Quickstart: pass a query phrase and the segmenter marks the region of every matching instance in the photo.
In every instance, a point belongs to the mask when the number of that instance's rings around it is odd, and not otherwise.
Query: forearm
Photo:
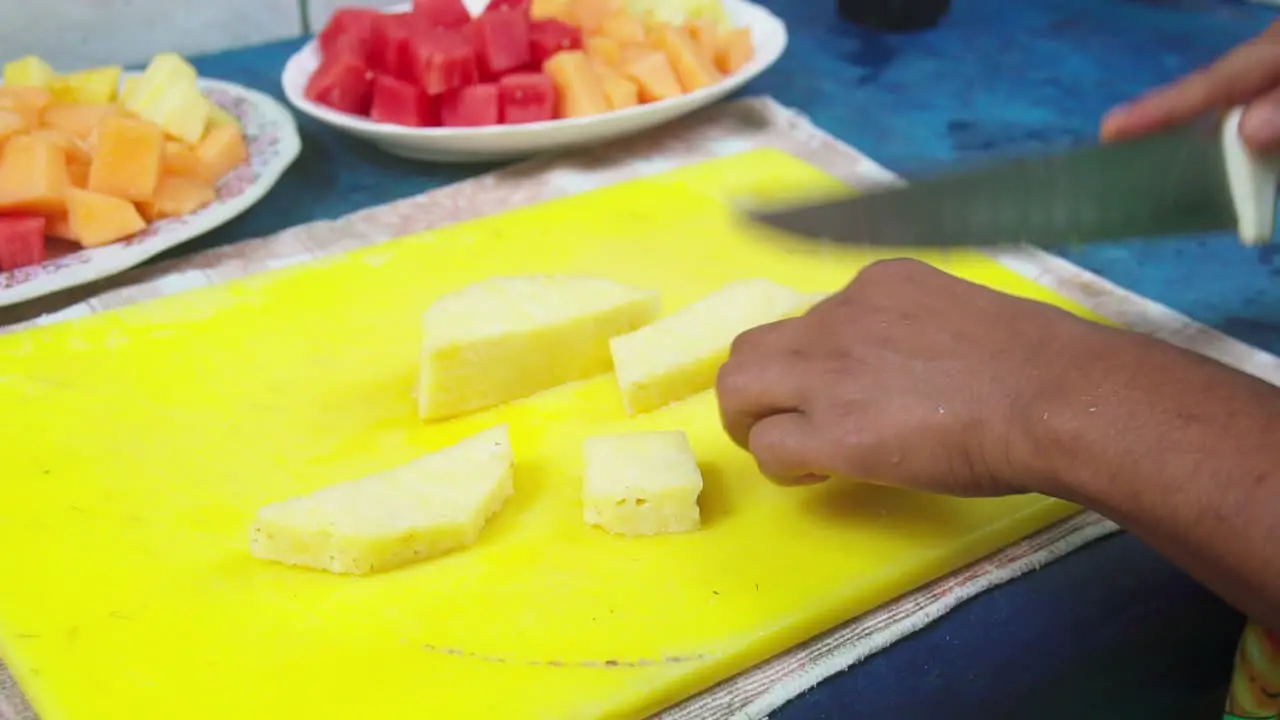
[[[1041,487],[1033,488],[1095,509],[1136,534],[1238,608],[1271,627],[1280,627],[1280,389],[1204,358],[1158,342],[1117,331],[1089,331],[1094,342],[1091,361],[1032,409],[1034,448],[1044,462]]]

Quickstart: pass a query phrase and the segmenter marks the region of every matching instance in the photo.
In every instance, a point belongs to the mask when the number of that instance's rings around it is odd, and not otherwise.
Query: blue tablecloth
[[[1264,27],[1276,14],[1262,7],[1224,0],[955,0],[953,10],[936,31],[894,36],[861,30],[837,21],[834,0],[765,0],[789,24],[793,44],[776,68],[745,90],[750,94],[767,94],[808,114],[817,124],[906,176],[960,160],[1060,146],[1094,136],[1099,117],[1109,106],[1202,65]],[[1241,618],[1206,591],[1130,536],[1116,535],[966,604],[940,622],[796,699],[775,715],[778,720],[825,718],[1148,718],[1211,717],[1219,707]],[[1066,252],[1068,259],[1258,347],[1280,353],[1280,267],[1272,250],[1244,251],[1227,236],[1212,236],[1171,243],[1127,242]],[[395,159],[300,117],[305,149],[297,164],[265,201],[235,222],[177,251],[184,254],[407,196],[490,169],[416,164]],[[281,97],[278,79],[284,60],[302,43],[290,41],[198,58],[201,74],[233,80]]]

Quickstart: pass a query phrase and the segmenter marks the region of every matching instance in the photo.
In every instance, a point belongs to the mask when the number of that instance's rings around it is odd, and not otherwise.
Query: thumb
[[[748,447],[762,473],[777,484],[792,485],[812,484],[826,480],[828,475],[822,458],[826,452],[818,438],[820,434],[807,416],[799,412],[787,412],[770,415],[758,421],[749,430]]]
[[[1247,106],[1240,120],[1240,133],[1245,143],[1254,150],[1260,152],[1270,152],[1280,150],[1280,87],[1267,93]]]

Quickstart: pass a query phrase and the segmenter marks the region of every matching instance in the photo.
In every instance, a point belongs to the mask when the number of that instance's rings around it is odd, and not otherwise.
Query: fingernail
[[[1272,102],[1260,102],[1248,107],[1242,117],[1240,124],[1240,133],[1248,145],[1256,149],[1262,149],[1274,147],[1280,143],[1280,106]]]
[[[780,485],[789,486],[801,486],[817,484],[824,482],[829,479],[828,476],[810,473],[808,473],[795,477],[788,477],[766,476],[773,482]]]

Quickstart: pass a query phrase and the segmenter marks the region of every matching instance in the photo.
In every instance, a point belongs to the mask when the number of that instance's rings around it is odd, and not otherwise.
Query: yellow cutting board
[[[353,253],[0,339],[0,652],[44,720],[132,720],[630,718],[645,716],[1076,511],[1071,505],[1036,496],[961,501],[849,483],[788,490],[770,485],[720,431],[712,392],[637,419],[625,419],[612,377],[606,375],[456,421],[427,426],[416,419],[412,394],[422,311],[439,295],[490,276],[545,273],[596,275],[662,290],[667,308],[678,308],[734,279],[764,276],[807,291],[836,290],[876,255],[863,251],[797,251],[736,224],[726,198],[764,200],[833,188],[835,181],[780,151],[756,151],[395,241]],[[399,571],[365,578],[343,577],[256,561],[247,554],[247,527],[258,506],[393,466],[497,423],[509,423],[517,461],[516,492],[471,549]],[[582,525],[579,501],[580,444],[586,436],[628,428],[677,428],[687,430],[705,473],[702,532],[646,539],[622,539]],[[974,252],[921,256],[963,277],[1066,306],[1065,301]]]

